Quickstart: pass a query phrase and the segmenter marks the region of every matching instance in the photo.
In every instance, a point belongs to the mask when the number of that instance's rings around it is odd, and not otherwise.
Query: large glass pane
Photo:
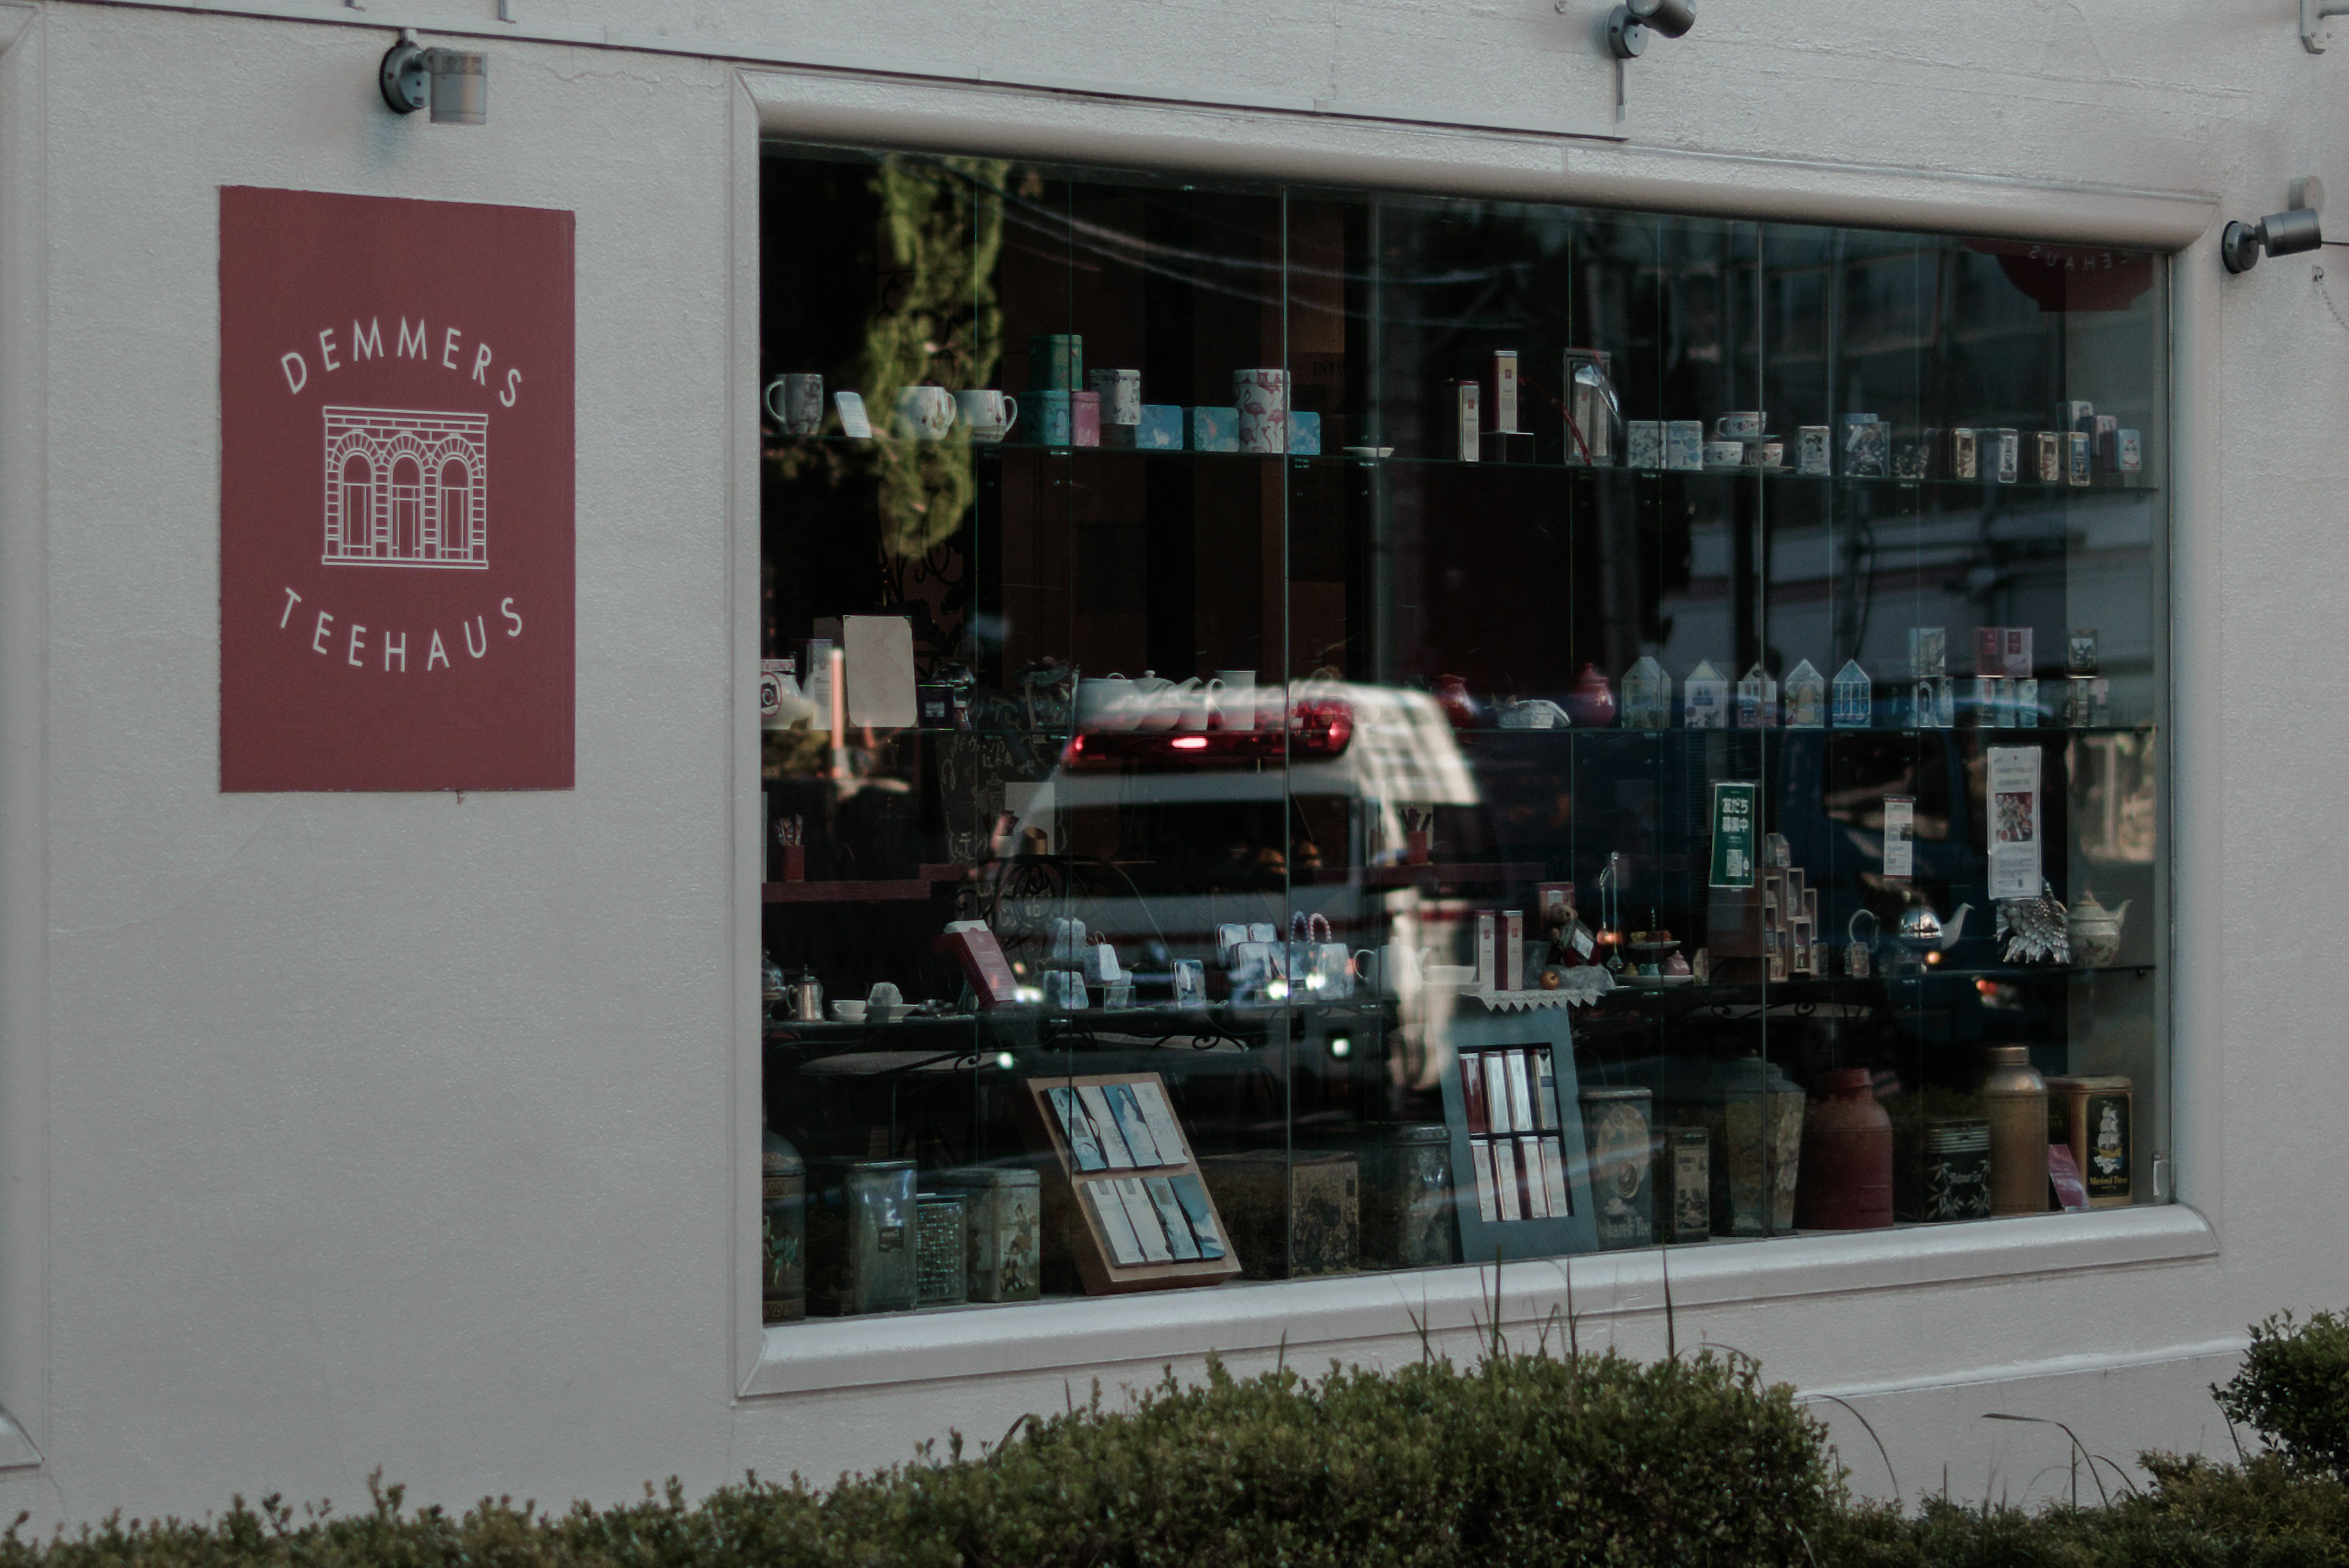
[[[796,1225],[817,1313],[1164,1288],[1910,1223],[2164,1199],[2161,775],[2166,272],[2158,258],[2104,251],[778,148],[767,159],[765,556],[768,1041],[775,1314],[786,1314]]]

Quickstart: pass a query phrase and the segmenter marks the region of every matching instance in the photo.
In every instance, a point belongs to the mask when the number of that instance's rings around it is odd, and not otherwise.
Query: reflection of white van
[[[1293,682],[1287,690],[1288,727],[1079,731],[1051,774],[1030,795],[1011,834],[1012,855],[988,868],[996,927],[1009,947],[1047,929],[1044,919],[1075,918],[1119,948],[1147,989],[1166,974],[1172,960],[1212,956],[1218,924],[1271,924],[1286,934],[1292,914],[1326,916],[1335,939],[1356,950],[1397,941],[1417,946],[1415,880],[1393,868],[1407,859],[1412,835],[1437,807],[1481,809],[1483,796],[1442,708],[1424,691],[1322,680]],[[1280,691],[1271,688],[1256,703],[1226,697],[1226,710],[1280,712]]]

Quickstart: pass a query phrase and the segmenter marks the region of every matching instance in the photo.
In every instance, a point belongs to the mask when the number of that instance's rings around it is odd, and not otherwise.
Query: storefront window
[[[764,160],[762,655],[771,1320],[1927,1224],[2166,1199],[2163,776],[2167,264],[2141,253],[776,148]]]

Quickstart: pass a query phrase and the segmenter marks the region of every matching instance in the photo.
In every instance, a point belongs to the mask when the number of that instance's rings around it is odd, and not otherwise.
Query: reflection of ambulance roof
[[[1361,797],[1421,804],[1473,805],[1481,799],[1477,785],[1456,743],[1447,717],[1430,693],[1410,690],[1324,681],[1298,683],[1291,695],[1300,702],[1330,698],[1345,702],[1352,711],[1353,734],[1341,761],[1354,776],[1355,791]]]
[[[1353,727],[1347,749],[1335,759],[1294,758],[1285,770],[1276,766],[1258,771],[1218,767],[1193,768],[1171,760],[1139,777],[1118,771],[1056,770],[1023,814],[1023,822],[1044,811],[1149,802],[1157,805],[1279,799],[1285,794],[1343,797],[1418,805],[1474,805],[1482,795],[1441,707],[1426,692],[1330,681],[1299,681],[1290,689],[1294,701],[1333,700],[1348,704]]]

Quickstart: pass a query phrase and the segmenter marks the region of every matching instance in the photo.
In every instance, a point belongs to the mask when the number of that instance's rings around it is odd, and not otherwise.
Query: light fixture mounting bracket
[[[402,29],[398,40],[385,53],[379,69],[379,84],[385,102],[397,113],[407,115],[426,108],[429,99],[429,84],[425,52],[416,42],[411,29]]]

